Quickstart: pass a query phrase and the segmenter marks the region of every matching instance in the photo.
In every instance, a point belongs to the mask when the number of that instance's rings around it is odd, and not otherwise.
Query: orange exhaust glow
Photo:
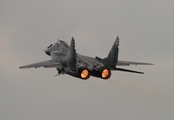
[[[81,78],[84,79],[88,79],[90,76],[89,71],[85,69],[83,70],[82,70],[81,74]]]
[[[110,78],[111,74],[111,71],[107,69],[104,69],[102,72],[102,77],[103,79],[107,79]]]

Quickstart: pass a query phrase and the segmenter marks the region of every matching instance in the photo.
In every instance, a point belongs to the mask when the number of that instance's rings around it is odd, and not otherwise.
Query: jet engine
[[[76,64],[76,69],[75,69],[71,71],[66,71],[66,73],[75,77],[80,78],[86,80],[90,77],[90,73],[88,69],[86,68],[87,67],[82,64]]]
[[[99,77],[103,79],[109,79],[111,75],[111,73],[110,69],[104,66],[98,66],[94,68],[96,69],[92,71],[91,70],[91,75],[95,77]]]
[[[79,67],[81,68],[77,68],[77,77],[78,77],[85,80],[89,78],[90,77],[90,73],[86,67]]]

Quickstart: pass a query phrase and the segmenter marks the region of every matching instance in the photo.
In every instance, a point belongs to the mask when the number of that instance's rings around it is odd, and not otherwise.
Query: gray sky
[[[40,120],[56,120],[60,119],[83,120],[107,120],[105,119],[113,120],[117,119],[122,120],[173,120],[174,102],[174,61],[174,57],[173,53],[174,49],[174,42],[173,38],[174,26],[174,1],[172,0],[120,0],[112,0],[108,1],[100,0],[75,0],[71,1],[65,0],[32,0],[28,1],[22,0],[0,0],[0,80],[0,120]],[[110,49],[117,35],[120,37],[120,50],[119,59],[144,62],[150,62],[155,64],[155,66],[130,66],[129,69],[144,71],[144,75],[133,74],[114,71],[111,78],[107,81],[92,77],[87,81],[85,81],[65,75],[54,77],[57,72],[55,69],[34,69],[20,70],[18,67],[22,65],[49,59],[49,57],[42,50],[55,41],[60,38],[64,40],[69,44],[72,35],[76,41],[76,48],[77,52],[85,55],[105,57]]]

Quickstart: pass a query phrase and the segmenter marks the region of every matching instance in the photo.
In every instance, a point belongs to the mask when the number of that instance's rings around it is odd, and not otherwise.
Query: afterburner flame
[[[111,71],[107,69],[104,69],[102,72],[102,77],[103,79],[107,79],[110,78],[111,74]]]
[[[81,74],[81,78],[84,79],[88,79],[90,75],[89,76],[89,71],[85,69],[83,70],[82,70]]]

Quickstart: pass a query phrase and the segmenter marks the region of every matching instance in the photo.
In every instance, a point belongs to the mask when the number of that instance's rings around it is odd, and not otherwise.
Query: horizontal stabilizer
[[[136,73],[141,74],[145,74],[143,72],[135,71],[126,69],[120,68],[116,68],[115,70],[127,72]]]

